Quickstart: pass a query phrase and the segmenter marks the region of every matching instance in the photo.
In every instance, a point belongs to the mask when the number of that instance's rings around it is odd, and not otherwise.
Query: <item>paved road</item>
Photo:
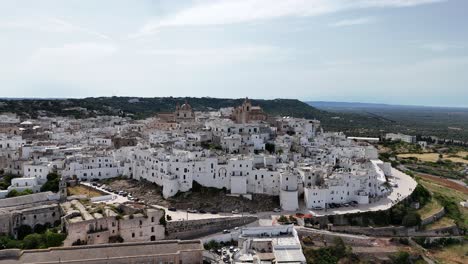
[[[208,211],[206,214],[194,213],[188,213],[184,210],[170,211],[165,207],[158,205],[153,205],[153,206],[166,210],[166,213],[171,216],[173,221],[178,220],[186,220],[203,219],[227,217],[237,217],[250,215],[251,216],[256,216],[260,219],[260,224],[262,226],[275,224],[274,220],[277,216],[284,215],[289,215],[298,213],[309,214],[316,216],[322,216],[329,215],[353,213],[384,210],[388,209],[411,194],[414,189],[417,185],[416,181],[408,175],[392,167],[392,173],[397,187],[392,188],[390,195],[370,204],[363,205],[359,205],[355,207],[345,207],[323,210],[312,210],[304,208],[297,211],[265,212],[258,212],[255,214],[242,213],[238,214],[222,213],[212,214]],[[99,187],[94,186],[90,183],[81,183],[109,194],[115,195],[114,199],[107,203],[123,203],[129,200],[125,197],[108,192]]]
[[[397,185],[397,187],[392,188],[392,192],[386,197],[382,198],[378,201],[368,204],[363,205],[359,205],[356,207],[343,207],[335,209],[321,210],[310,210],[309,212],[316,216],[353,213],[384,210],[388,209],[411,194],[417,186],[417,182],[413,178],[406,174],[392,167],[392,175],[394,176],[394,180]]]

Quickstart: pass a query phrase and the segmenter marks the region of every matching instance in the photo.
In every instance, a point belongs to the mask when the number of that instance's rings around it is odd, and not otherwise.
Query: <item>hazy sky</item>
[[[77,97],[100,96],[190,96],[276,98],[297,98],[303,100],[353,101],[429,105],[468,106],[468,0],[222,0],[218,1],[200,0],[189,1],[169,0],[154,1],[132,0],[27,1],[17,0],[0,0],[0,97]]]

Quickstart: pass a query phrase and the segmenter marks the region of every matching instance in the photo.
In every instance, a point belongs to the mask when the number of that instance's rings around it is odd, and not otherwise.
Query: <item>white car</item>
[[[276,208],[272,211],[277,212],[281,212],[281,209],[280,208]]]

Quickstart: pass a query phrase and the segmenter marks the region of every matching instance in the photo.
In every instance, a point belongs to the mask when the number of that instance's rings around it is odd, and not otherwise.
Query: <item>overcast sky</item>
[[[174,0],[112,0],[46,1],[0,0],[0,97],[78,97],[101,96],[191,96],[271,98],[295,98],[303,100],[347,101],[425,105],[468,106],[468,1],[464,0],[224,0],[217,1],[201,0],[188,1]]]

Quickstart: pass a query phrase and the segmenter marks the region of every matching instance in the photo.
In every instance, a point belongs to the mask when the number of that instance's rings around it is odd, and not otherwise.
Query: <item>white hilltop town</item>
[[[104,263],[102,259],[114,259],[116,263],[200,263],[204,261],[238,263],[306,263],[298,235],[305,228],[278,224],[274,217],[285,214],[308,215],[319,220],[332,216],[372,211],[387,210],[410,195],[418,184],[409,176],[380,160],[377,149],[366,140],[351,139],[339,132],[325,132],[319,121],[287,116],[270,116],[246,98],[241,106],[208,111],[194,111],[189,103],[177,104],[174,112],[162,113],[140,121],[118,116],[102,116],[84,119],[46,116],[24,120],[14,114],[4,113],[0,115],[0,169],[10,177],[9,185],[0,191],[0,233],[18,238],[27,230],[36,230],[38,226],[53,227],[66,236],[62,249],[53,248],[47,254],[42,251],[0,250],[0,259],[5,259],[5,263]],[[264,195],[278,198],[277,208],[273,211],[244,212],[241,207],[234,212],[202,212],[201,208],[192,209],[170,208],[148,201],[139,201],[127,190],[112,190],[105,185],[114,179],[124,179],[154,186],[164,199],[174,199],[191,192],[195,185],[212,189],[225,190],[227,196],[255,203],[255,195]],[[237,240],[239,245],[219,254],[203,251],[203,244],[212,240],[220,241]],[[73,194],[67,192],[67,188],[78,187],[101,195],[90,198],[85,193]],[[57,188],[49,190],[55,174]],[[132,103],[138,103],[138,99],[130,99]]]

